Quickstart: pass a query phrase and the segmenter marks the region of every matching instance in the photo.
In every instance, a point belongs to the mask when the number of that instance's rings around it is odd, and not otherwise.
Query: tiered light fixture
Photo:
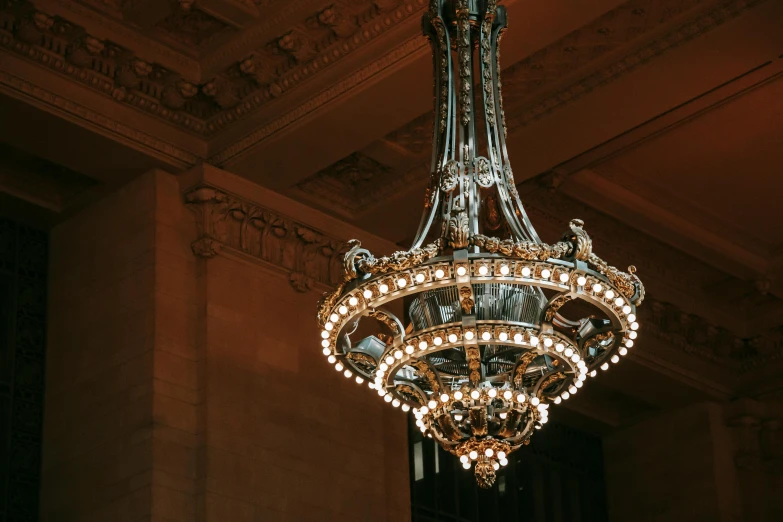
[[[592,243],[580,220],[572,220],[562,240],[550,246],[540,241],[521,204],[509,163],[499,78],[498,43],[506,24],[506,11],[493,0],[432,0],[424,24],[433,48],[435,72],[435,115],[432,175],[420,228],[411,249],[377,259],[353,240],[344,260],[345,282],[322,299],[318,313],[324,354],[339,373],[367,384],[390,405],[413,413],[421,431],[459,458],[467,470],[473,467],[480,487],[492,486],[496,470],[548,420],[550,408],[576,394],[588,378],[618,362],[637,338],[636,308],[644,298],[644,289],[632,266],[625,274],[592,253]],[[406,324],[392,310],[405,311]]]

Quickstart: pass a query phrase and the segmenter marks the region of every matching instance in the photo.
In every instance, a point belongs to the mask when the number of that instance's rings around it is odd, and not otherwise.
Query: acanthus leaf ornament
[[[424,21],[434,54],[436,88],[432,178],[421,226],[411,249],[378,258],[352,241],[342,263],[346,280],[320,304],[321,347],[330,362],[365,381],[387,404],[413,412],[419,429],[457,457],[465,468],[473,468],[479,487],[492,487],[497,470],[548,421],[549,411],[578,392],[590,376],[614,364],[634,346],[639,326],[635,315],[645,290],[632,268],[627,274],[607,264],[592,251],[592,242],[580,220],[572,220],[561,240],[551,245],[540,240],[521,204],[508,158],[500,87],[498,42],[506,24],[506,11],[494,1],[432,0]],[[368,318],[382,322],[375,334],[354,340],[360,322]],[[477,140],[477,111],[482,110],[486,139]],[[392,314],[390,304],[406,307],[406,324]],[[581,306],[566,305],[577,300]]]

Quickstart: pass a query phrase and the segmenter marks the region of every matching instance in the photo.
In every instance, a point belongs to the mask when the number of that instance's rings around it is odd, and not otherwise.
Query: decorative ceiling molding
[[[207,185],[200,185],[188,190],[184,196],[186,205],[196,214],[198,237],[192,244],[193,253],[200,257],[209,258],[219,255],[239,255],[282,270],[289,274],[289,281],[295,290],[305,292],[313,288],[323,289],[342,282],[343,276],[342,261],[348,245],[342,240],[325,235],[304,224],[236,195],[230,194],[219,188]]]
[[[357,152],[315,175],[300,182],[296,187],[308,200],[322,206],[325,199],[329,201],[329,208],[349,218],[353,218],[370,209],[378,199],[403,190],[418,178],[426,176],[429,170],[428,165],[422,165],[418,168],[409,170],[405,175],[400,176],[389,167],[360,152]]]
[[[284,115],[276,119],[245,137],[213,155],[209,159],[210,163],[220,166],[227,166],[240,155],[280,130],[301,121],[310,114],[321,108],[326,104],[355,88],[391,67],[403,61],[422,49],[426,46],[426,40],[420,37],[414,37],[394,49],[389,53],[360,70],[352,74],[299,105]]]
[[[684,43],[700,36],[737,17],[745,11],[761,4],[767,0],[732,0],[721,2],[706,2],[702,0],[632,0],[513,66],[505,73],[504,80],[506,87],[506,107],[513,115],[507,123],[510,130],[524,126],[633,70],[637,67]],[[513,105],[527,99],[531,93],[541,92],[541,85],[556,83],[559,79],[569,77],[586,62],[595,62],[623,47],[636,44],[646,34],[655,33],[688,15],[692,11],[699,11],[697,16],[644,43],[633,51],[586,76],[582,75],[563,89],[550,93],[533,105],[521,111],[512,110]],[[575,48],[585,39],[589,48],[586,54],[577,52]],[[711,6],[705,13],[702,9],[705,3]]]
[[[34,106],[43,107],[67,120],[72,121],[76,120],[82,125],[86,124],[100,133],[111,137],[122,143],[126,143],[137,149],[149,151],[152,155],[180,168],[187,168],[202,160],[198,156],[173,145],[152,135],[145,133],[48,90],[0,70],[0,91],[4,92],[15,98],[24,100]]]

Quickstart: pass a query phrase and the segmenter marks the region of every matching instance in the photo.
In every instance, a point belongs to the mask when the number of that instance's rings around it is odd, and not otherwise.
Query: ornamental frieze
[[[191,243],[192,251],[199,257],[208,258],[223,254],[239,254],[275,266],[289,273],[289,281],[295,290],[305,292],[317,286],[333,285],[343,281],[342,261],[348,245],[341,240],[323,234],[304,224],[240,197],[207,185],[202,185],[185,192],[185,204],[196,214],[197,238]]]

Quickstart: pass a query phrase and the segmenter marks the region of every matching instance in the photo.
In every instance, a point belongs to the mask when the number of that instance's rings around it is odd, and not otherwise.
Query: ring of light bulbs
[[[465,468],[482,465],[497,469],[507,463],[507,455],[527,442],[533,431],[547,422],[549,404],[559,404],[577,393],[589,376],[596,376],[597,369],[606,370],[621,359],[634,344],[639,326],[635,314],[635,306],[603,275],[587,267],[584,263],[559,260],[538,261],[518,260],[483,254],[470,254],[468,264],[454,262],[452,258],[436,258],[424,265],[390,275],[379,275],[360,281],[345,289],[332,309],[321,333],[322,351],[336,370],[360,384],[364,382],[393,407],[413,412],[419,429],[459,457]],[[609,320],[616,340],[597,357],[589,361],[572,339],[553,329],[552,322],[542,321],[540,326],[517,322],[477,321],[469,326],[456,322],[406,333],[398,319],[380,306],[406,296],[436,288],[457,285],[456,277],[469,277],[470,284],[503,283],[550,289],[590,303],[604,312]],[[553,391],[542,389],[540,380],[534,390],[516,386],[513,377],[501,376],[482,381],[477,388],[465,381],[453,384],[452,389],[435,392],[419,390],[416,398],[401,392],[397,375],[412,363],[436,352],[464,346],[466,342],[514,346],[537,355],[546,354],[559,364],[566,377]],[[341,350],[339,341],[356,319],[371,313],[385,315],[398,326],[396,334],[372,370],[359,366]],[[512,414],[518,425],[514,438],[502,440],[490,438],[476,449],[470,449],[471,433],[464,427],[472,411],[486,411],[489,420],[503,426]],[[462,436],[458,441],[444,433],[443,424],[455,427]],[[489,446],[498,443],[509,444],[505,452]]]

